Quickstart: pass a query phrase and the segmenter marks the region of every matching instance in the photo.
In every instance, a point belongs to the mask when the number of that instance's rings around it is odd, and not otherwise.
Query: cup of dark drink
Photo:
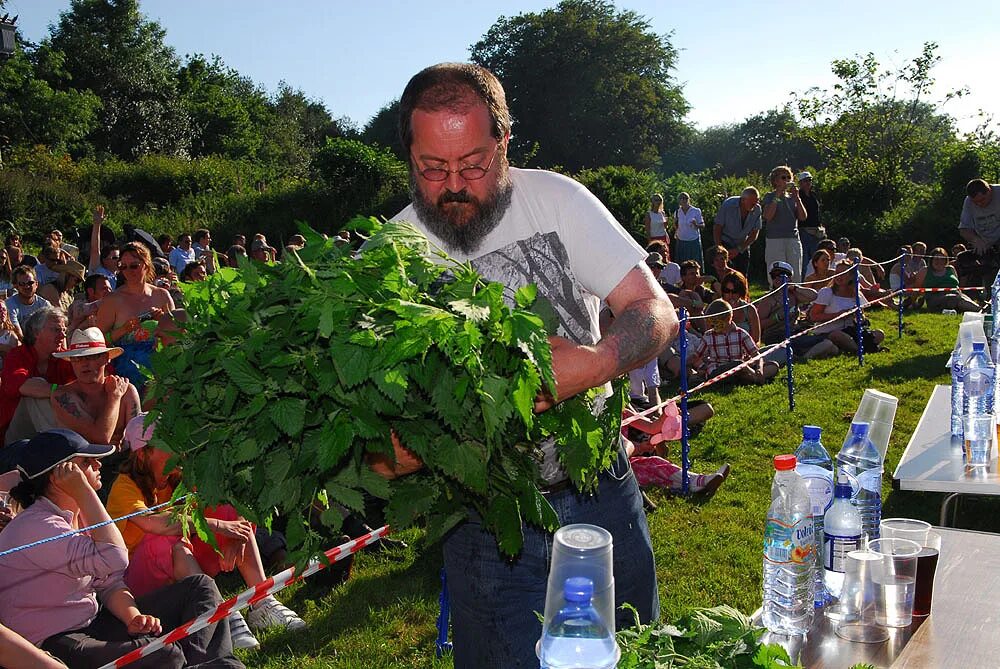
[[[935,532],[929,532],[917,557],[917,568],[914,597],[913,612],[913,617],[923,617],[930,614],[934,580],[941,547],[941,535]]]

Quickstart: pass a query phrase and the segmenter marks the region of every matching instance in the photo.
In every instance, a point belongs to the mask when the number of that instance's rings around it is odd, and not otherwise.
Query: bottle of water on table
[[[851,482],[854,493],[852,503],[862,516],[864,539],[869,541],[880,537],[882,464],[879,451],[868,438],[869,424],[865,422],[854,422],[842,448],[835,459],[838,470],[843,469]]]
[[[762,623],[771,632],[784,635],[798,635],[806,633],[810,629],[814,618],[815,554],[817,549],[812,522],[812,502],[802,478],[795,472],[796,460],[795,455],[779,455],[774,458],[775,474],[772,486],[772,502],[768,512],[765,528],[763,559],[763,594]]]
[[[593,590],[593,581],[585,577],[571,577],[566,579],[563,593],[566,604],[547,627],[540,646],[540,661],[542,669],[613,669],[617,664],[619,653],[616,642],[608,627],[592,604]]]
[[[809,493],[812,505],[811,511],[817,547],[823,546],[824,516],[832,504],[834,491],[832,459],[820,440],[822,431],[820,427],[808,425],[803,427],[803,440],[795,452],[797,464],[795,470],[802,478]],[[821,551],[816,550],[815,585],[815,606],[822,606],[826,601],[826,590],[824,586],[822,559]]]
[[[970,416],[975,415],[991,414],[993,410],[993,399],[995,368],[993,364],[985,350],[985,343],[980,341],[972,343],[972,353],[963,363],[963,391],[965,399],[966,415]]]
[[[964,430],[964,417],[963,362],[961,356],[961,344],[957,342],[950,358],[951,378],[951,435],[962,438]]]
[[[825,517],[823,553],[825,586],[832,597],[840,597],[846,567],[847,555],[852,551],[861,549],[862,545],[863,522],[860,513],[851,502],[852,494],[852,486],[845,470],[840,470],[838,476],[833,502]]]

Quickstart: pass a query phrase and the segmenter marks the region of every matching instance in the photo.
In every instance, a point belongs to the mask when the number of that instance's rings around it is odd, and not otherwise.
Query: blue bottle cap
[[[567,602],[582,603],[587,603],[591,600],[593,593],[593,581],[585,577],[571,577],[566,579],[564,586],[564,597]]]
[[[985,346],[985,342],[973,342],[973,352],[977,352],[984,351]]]
[[[863,437],[867,436],[869,429],[869,422],[852,422],[851,427],[851,434],[858,437]]]
[[[810,440],[814,441],[819,440],[821,436],[822,428],[818,426],[810,425],[806,425],[802,427],[803,435],[804,440]]]

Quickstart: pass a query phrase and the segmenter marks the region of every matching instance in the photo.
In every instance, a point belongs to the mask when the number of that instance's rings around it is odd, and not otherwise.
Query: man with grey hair
[[[507,159],[511,120],[503,88],[492,73],[476,65],[447,63],[426,68],[411,79],[400,99],[400,137],[409,162],[411,204],[394,218],[413,222],[435,244],[460,261],[469,263],[488,280],[503,283],[507,300],[521,287],[533,283],[559,316],[556,331],[550,334],[556,387],[536,399],[535,410],[544,411],[557,401],[605,384],[654,358],[677,332],[677,320],[671,304],[645,264],[646,255],[595,196],[578,182],[553,172],[510,168]],[[531,525],[523,525],[524,545],[516,559],[506,559],[476,512],[470,509],[468,516],[447,535],[443,548],[452,601],[455,668],[485,669],[539,666],[533,648],[542,631],[534,612],[544,610],[552,535]],[[558,461],[552,442],[538,444],[545,459],[540,466],[544,493],[564,524],[589,523],[605,528],[613,536],[617,627],[635,623],[619,606],[626,601],[636,607],[642,621],[657,619],[659,610],[653,554],[639,489],[617,434],[619,454],[613,465],[599,476],[596,495],[579,494]],[[388,478],[409,474],[423,466],[417,457],[397,441],[395,457],[377,456],[369,461],[374,471]],[[617,318],[603,337],[598,325],[599,301],[603,299]]]
[[[759,201],[759,191],[753,186],[744,189],[741,195],[726,198],[720,206],[716,215],[713,228],[713,236],[715,244],[724,246],[728,249],[730,266],[749,277],[750,248],[759,235],[762,225],[761,221],[762,211]]]
[[[65,313],[52,305],[40,308],[28,318],[23,327],[24,343],[7,354],[0,377],[0,434],[5,445],[33,436],[39,432],[58,427],[50,402],[51,397],[60,385],[71,382],[75,377],[70,363],[52,356],[65,347],[67,320]]]

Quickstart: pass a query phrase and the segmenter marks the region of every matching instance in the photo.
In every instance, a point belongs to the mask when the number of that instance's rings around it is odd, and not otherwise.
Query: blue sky
[[[945,107],[965,130],[975,126],[978,109],[1000,112],[1000,88],[995,70],[1000,59],[1000,3],[976,3],[974,19],[969,8],[947,2],[848,0],[819,3],[756,3],[721,0],[696,4],[647,0],[617,0],[615,5],[645,15],[656,34],[675,33],[671,41],[680,51],[675,75],[693,109],[688,118],[700,127],[736,121],[787,102],[791,92],[831,84],[830,61],[872,51],[884,63],[900,64],[919,54],[924,41],[937,41],[942,61],[935,70],[939,93],[967,85],[970,95]],[[343,1],[337,0],[140,0],[144,13],[164,25],[168,42],[181,55],[199,53],[220,55],[226,63],[273,92],[282,79],[324,103],[334,116],[347,116],[362,126],[382,105],[398,96],[410,76],[426,65],[448,60],[467,60],[469,46],[478,40],[501,14],[511,16],[555,6],[558,0],[514,0],[504,3],[444,0],[422,4],[397,0]],[[42,39],[70,0],[7,0],[7,12],[20,15],[19,25],[29,39]]]

